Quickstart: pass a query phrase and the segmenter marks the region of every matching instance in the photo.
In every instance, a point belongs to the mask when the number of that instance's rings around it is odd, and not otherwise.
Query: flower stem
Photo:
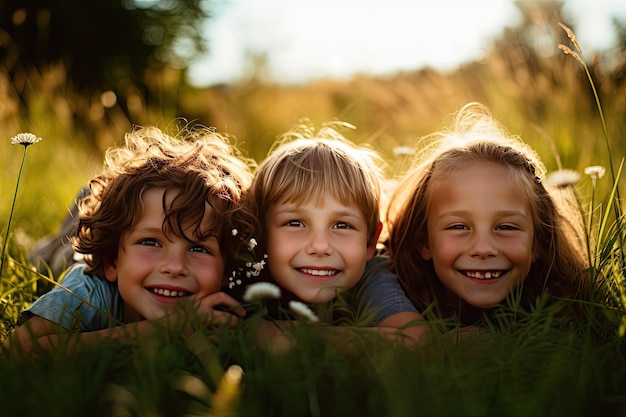
[[[27,146],[24,146],[24,150],[18,174],[13,200],[11,208],[6,232],[5,237],[3,241],[2,251],[0,265],[0,294],[2,287],[2,275],[5,261],[6,253],[7,246],[12,218],[14,211],[20,180],[26,156]]]
[[[613,183],[617,184],[618,179],[616,176],[613,164],[613,160],[610,145],[608,132],[604,116],[602,107],[596,87],[588,67],[586,63],[583,60],[583,67],[593,92],[596,105],[602,125],[604,139],[608,155],[610,172]],[[619,189],[619,185],[616,188],[615,198],[612,203],[616,222],[619,222],[622,217],[622,214],[620,204],[621,199]],[[624,233],[618,233],[619,247],[619,252],[621,264],[623,264],[626,260],[626,254],[624,251],[625,240]]]

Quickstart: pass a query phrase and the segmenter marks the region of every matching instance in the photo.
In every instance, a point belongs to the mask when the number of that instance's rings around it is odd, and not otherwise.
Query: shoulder
[[[75,329],[77,317],[79,317],[81,331],[93,330],[106,325],[108,314],[117,319],[121,318],[122,304],[117,285],[95,275],[87,274],[85,270],[87,266],[83,263],[77,263],[70,268],[61,279],[58,285],[49,292],[43,295],[22,313],[27,317],[35,315],[40,316],[61,325],[69,330]],[[103,317],[102,312],[108,312]]]
[[[377,325],[381,322],[394,314],[405,312],[418,312],[413,304],[409,301],[401,287],[396,276],[390,269],[390,260],[388,256],[382,255],[378,255],[367,262],[366,271],[359,285],[357,292],[357,297],[359,308],[368,310],[374,313],[373,325]]]
[[[86,273],[87,265],[81,262],[71,266],[61,278],[58,283],[48,294],[52,296],[64,296],[70,292],[83,297],[103,296],[107,295],[112,296],[117,294],[117,285],[108,281],[103,278],[93,274]]]
[[[377,255],[367,261],[365,270],[361,281],[363,285],[372,285],[374,281],[385,280],[396,280],[396,275],[390,270],[391,262],[389,257],[385,255]]]

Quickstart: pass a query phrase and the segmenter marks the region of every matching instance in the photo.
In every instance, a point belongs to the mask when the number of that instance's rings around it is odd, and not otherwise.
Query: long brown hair
[[[579,298],[587,293],[587,283],[584,272],[587,265],[583,243],[583,233],[572,190],[556,190],[544,184],[545,167],[534,150],[518,138],[509,135],[481,104],[471,103],[457,113],[452,129],[429,136],[427,146],[418,154],[419,162],[405,174],[391,198],[387,218],[390,230],[388,245],[392,259],[392,264],[408,296],[418,309],[423,310],[432,306],[444,317],[454,316],[458,312],[459,304],[449,305],[445,303],[447,290],[436,276],[432,261],[423,259],[418,250],[428,243],[427,220],[429,212],[429,203],[433,190],[433,183],[450,176],[455,171],[473,164],[496,163],[508,168],[512,185],[521,191],[529,200],[534,226],[534,237],[533,250],[537,255],[531,266],[530,272],[521,289],[521,303],[526,306],[543,293],[566,298]]]

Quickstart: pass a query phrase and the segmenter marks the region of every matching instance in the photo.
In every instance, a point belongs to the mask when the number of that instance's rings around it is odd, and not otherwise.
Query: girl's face
[[[162,204],[164,189],[154,188],[144,192],[142,196],[142,208],[136,223],[132,229],[122,235],[115,264],[105,266],[105,277],[112,282],[117,281],[120,293],[125,305],[125,315],[128,322],[144,319],[153,320],[161,317],[171,310],[175,303],[183,299],[198,300],[219,291],[224,277],[225,260],[221,252],[219,241],[214,235],[204,240],[190,242],[171,233],[164,234],[162,228],[165,215]],[[201,224],[203,229],[211,225],[211,209],[207,204],[207,210]],[[170,205],[174,196],[169,194],[165,202]],[[190,224],[186,232],[192,231],[195,226]]]
[[[428,238],[427,244],[419,250],[425,260],[432,260],[437,276],[449,291],[472,306],[480,308],[488,308],[499,304],[515,288],[519,287],[527,277],[534,259],[533,248],[534,230],[530,204],[524,192],[510,182],[508,168],[494,163],[477,163],[457,171],[450,177],[433,182],[427,222]]]

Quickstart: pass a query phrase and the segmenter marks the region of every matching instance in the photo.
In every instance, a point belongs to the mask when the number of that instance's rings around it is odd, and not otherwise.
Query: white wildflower
[[[20,144],[26,147],[32,144],[34,144],[41,141],[42,139],[38,137],[31,133],[20,133],[11,139],[11,145]]]
[[[249,268],[251,268],[246,272],[246,276],[249,277],[255,276],[255,277],[259,276],[261,272],[264,268],[266,264],[264,260],[254,263],[249,263],[245,265]]]
[[[586,168],[585,167],[584,173],[589,176],[594,180],[596,179],[600,179],[604,176],[605,172],[605,168],[601,166],[595,165],[597,166],[590,166]]]
[[[251,252],[258,244],[255,238],[251,238],[248,243],[248,248]]]
[[[576,185],[580,179],[580,174],[576,171],[569,169],[563,169],[550,173],[546,178],[546,182],[553,186],[561,189]]]
[[[305,304],[299,301],[289,301],[289,307],[293,312],[302,317],[312,322],[319,322],[319,319],[315,313]]]
[[[261,272],[265,266],[266,264],[267,263],[263,260],[253,264],[252,267],[256,272]]]
[[[267,298],[271,298],[276,299],[280,298],[281,293],[280,288],[276,285],[272,283],[266,282],[257,282],[247,287],[245,292],[243,296],[243,301],[250,302],[254,300],[259,300]]]
[[[238,232],[238,231],[235,227],[231,232],[232,236],[237,236]]]
[[[415,153],[415,149],[411,147],[407,146],[398,146],[393,148],[393,152],[395,156],[407,156],[414,155]]]

